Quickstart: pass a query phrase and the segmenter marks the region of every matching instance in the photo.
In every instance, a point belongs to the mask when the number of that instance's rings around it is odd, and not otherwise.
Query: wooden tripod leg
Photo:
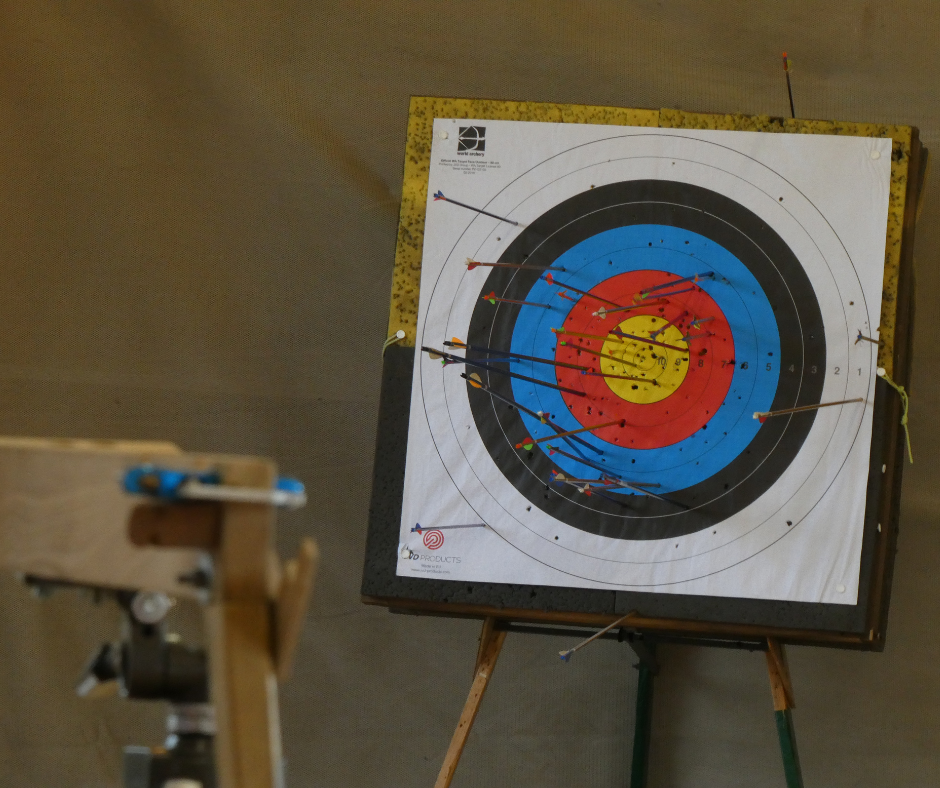
[[[490,679],[507,632],[495,629],[496,620],[488,616],[484,621],[474,678],[471,689],[436,782],[434,788],[448,788],[452,780],[471,728],[477,714],[482,698]]]
[[[767,638],[767,662],[774,705],[777,729],[785,773],[787,788],[803,788],[803,783],[791,711],[795,704],[792,686],[784,647],[775,638]]]

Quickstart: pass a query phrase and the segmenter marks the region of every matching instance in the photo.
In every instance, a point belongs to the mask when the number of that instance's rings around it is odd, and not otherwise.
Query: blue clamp
[[[298,508],[306,503],[305,487],[299,480],[288,477],[277,477],[274,489],[258,489],[223,485],[221,475],[216,471],[201,472],[183,471],[159,467],[148,464],[131,468],[124,475],[122,485],[125,492],[138,495],[146,495],[166,501],[190,500],[194,499],[252,503],[265,503],[292,508]]]

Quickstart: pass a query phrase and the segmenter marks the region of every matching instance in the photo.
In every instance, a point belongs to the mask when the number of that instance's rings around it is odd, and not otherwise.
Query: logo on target
[[[434,528],[423,528],[418,522],[415,527],[411,530],[421,535],[424,546],[430,550],[436,550],[443,546],[444,540],[444,535],[441,530]]]
[[[415,527],[411,529],[411,533],[417,533],[422,536],[422,541],[425,547],[431,550],[436,550],[443,546],[444,542],[444,534],[441,532],[445,529],[470,528],[486,528],[486,523],[478,523],[459,525],[440,526],[435,528],[422,527],[420,523],[416,523]]]
[[[468,151],[476,151],[481,152],[485,151],[486,139],[485,141],[486,128],[482,126],[459,127],[458,145],[457,152]]]

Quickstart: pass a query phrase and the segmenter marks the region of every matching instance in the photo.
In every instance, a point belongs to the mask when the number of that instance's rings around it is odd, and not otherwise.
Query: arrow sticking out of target
[[[494,305],[498,302],[532,306],[550,309],[550,305],[540,303],[521,300],[510,299],[496,296],[495,291],[492,291],[489,295],[482,296],[481,300],[487,301]]]
[[[655,339],[660,334],[665,331],[668,327],[672,326],[677,328],[677,330],[681,330],[675,323],[690,314],[689,311],[685,310],[674,320],[670,320],[663,318],[665,322],[663,326],[650,334],[650,339]]]
[[[662,298],[667,298],[684,293],[693,291],[700,290],[699,286],[694,285],[691,287],[665,293],[656,293],[657,297]],[[641,294],[633,299],[639,302],[645,299],[647,297]]]
[[[685,505],[650,491],[647,487],[659,487],[659,484],[651,484],[627,482],[602,472],[602,478],[597,480],[573,479],[567,477],[563,474],[553,471],[552,482],[560,482],[572,485],[585,494],[590,495],[593,487],[593,491],[612,491],[618,488],[625,488],[637,493],[648,496],[680,508],[687,511],[689,507]]]
[[[763,424],[767,418],[777,416],[790,414],[820,409],[820,408],[846,404],[860,402],[865,402],[862,397],[845,400],[797,407],[767,412],[754,412],[753,417]]]
[[[454,529],[487,527],[487,523],[460,524],[443,526],[425,527],[418,522],[414,528],[410,529],[412,533],[416,533],[420,534],[430,530],[443,530]]]
[[[556,385],[551,383],[496,367],[477,361],[464,358],[431,348],[423,346],[422,351],[427,353],[432,358],[437,357],[442,358],[449,363],[469,365],[489,371],[523,380],[539,385],[551,388],[578,396],[586,396],[585,392]]]
[[[579,289],[567,284],[557,282],[550,273],[548,273],[541,277],[551,285],[556,285],[580,294],[581,295],[609,304],[614,307],[619,307],[620,305],[612,301]]]
[[[640,291],[640,296],[644,298],[650,293],[687,282],[697,282],[703,278],[714,278],[714,272],[705,272],[682,278],[677,279],[658,285],[647,288]]]
[[[685,353],[688,352],[688,348],[680,348],[676,346],[654,340],[650,338],[645,338],[630,334],[625,333],[615,329],[612,329],[610,333],[616,336],[625,338],[637,341],[641,343],[646,343],[673,350]]]
[[[466,263],[468,270],[472,270],[479,267],[514,268],[519,269],[544,270],[551,270],[555,271],[566,272],[566,268],[559,266],[543,266],[526,264],[510,263],[499,263],[482,262],[467,258]]]
[[[612,309],[607,309],[603,307],[592,313],[593,316],[600,317],[602,320],[606,318],[608,314],[639,309],[643,309],[654,306],[669,303],[665,300],[657,300],[639,304],[634,304],[629,306],[619,307]]]
[[[516,226],[520,226],[519,222],[515,221],[463,203],[446,197],[439,189],[433,196],[435,201],[443,200],[478,213],[510,224]]]
[[[625,425],[625,420],[622,419],[591,426],[587,426],[577,429],[564,432],[551,436],[535,439],[528,437],[520,443],[516,444],[517,449],[522,448],[528,451],[535,445],[545,441],[577,434],[607,427],[619,425],[622,429]]]
[[[572,654],[621,624],[628,619],[636,615],[637,611],[633,610],[627,614],[570,649],[558,652],[561,660],[567,662],[570,658]]]
[[[634,363],[599,352],[586,347],[575,345],[570,345],[563,340],[559,340],[560,346],[569,347],[578,351],[582,351],[598,357],[603,358],[628,366],[637,367]],[[640,382],[648,382],[646,378],[638,378],[626,376],[626,379],[631,379]],[[594,375],[599,374],[586,371],[581,374],[587,374]]]
[[[563,428],[553,422],[541,411],[534,411],[510,398],[499,393],[485,385],[477,373],[461,373],[461,377],[465,379],[472,387],[482,390],[491,396],[533,417],[546,424],[558,433],[564,432]],[[593,446],[577,436],[569,436],[562,439],[568,442],[576,442],[589,449],[596,454],[602,455],[603,451]]]
[[[551,359],[547,359],[481,346],[467,345],[455,337],[452,341],[442,343],[446,346],[453,347],[515,359],[523,360],[563,367],[585,371],[589,368],[579,365],[560,362]]]

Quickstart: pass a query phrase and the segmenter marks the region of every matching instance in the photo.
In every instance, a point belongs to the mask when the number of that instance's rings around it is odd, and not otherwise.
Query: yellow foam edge
[[[911,149],[912,131],[910,126],[852,122],[809,120],[747,115],[695,113],[672,109],[653,110],[564,104],[427,97],[412,97],[410,105],[399,225],[389,313],[388,336],[404,329],[405,337],[400,344],[413,347],[415,343],[424,230],[433,124],[435,118],[585,123],[591,124],[688,129],[738,130],[774,133],[821,134],[892,138],[891,179],[885,249],[885,264],[878,362],[890,376],[893,372],[893,355],[902,236]]]

